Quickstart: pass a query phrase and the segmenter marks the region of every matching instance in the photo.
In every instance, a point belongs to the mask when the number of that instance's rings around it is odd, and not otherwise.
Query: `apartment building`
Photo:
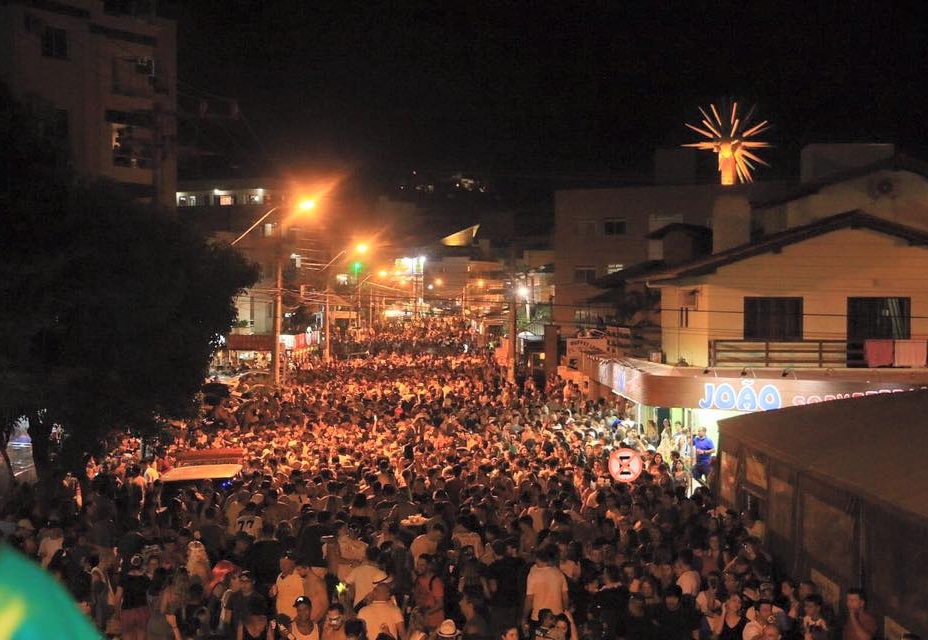
[[[14,96],[33,110],[53,132],[67,142],[75,172],[82,178],[102,178],[112,181],[132,197],[172,209],[176,187],[176,24],[155,14],[155,3],[90,0],[14,0],[0,4],[0,80],[9,86]]]

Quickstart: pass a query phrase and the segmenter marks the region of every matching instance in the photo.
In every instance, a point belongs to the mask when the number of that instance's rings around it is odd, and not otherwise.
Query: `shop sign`
[[[784,405],[784,395],[776,383],[755,384],[756,380],[741,380],[740,384],[732,383],[705,383],[703,397],[698,403],[698,408],[749,412],[781,409]],[[897,389],[882,389],[843,393],[828,393],[819,395],[813,394],[809,395],[795,394],[787,398],[792,406],[799,406],[842,399],[854,398],[882,394],[901,393],[915,389]]]
[[[637,479],[642,473],[644,466],[640,453],[632,449],[627,448],[615,449],[610,455],[608,462],[608,468],[611,475],[617,482],[630,483]]]

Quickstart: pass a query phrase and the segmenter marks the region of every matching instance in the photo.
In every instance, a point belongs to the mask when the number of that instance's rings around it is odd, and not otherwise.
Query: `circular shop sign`
[[[626,448],[613,450],[608,461],[608,468],[611,475],[617,482],[630,483],[637,479],[643,471],[644,465],[640,453],[632,449]]]

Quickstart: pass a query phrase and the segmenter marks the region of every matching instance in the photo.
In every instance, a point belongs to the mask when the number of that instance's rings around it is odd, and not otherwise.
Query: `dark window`
[[[745,297],[744,302],[744,339],[751,341],[798,341],[803,339],[803,299],[799,297],[781,297],[773,298]]]
[[[848,341],[860,341],[870,339],[910,339],[911,302],[909,297],[849,297],[847,304],[847,318],[848,322],[847,337]]]
[[[67,32],[62,29],[46,26],[42,38],[42,56],[60,59],[67,59],[68,55],[67,38]]]
[[[589,283],[596,279],[596,269],[593,267],[587,267],[576,267],[574,271],[574,282],[579,283]]]
[[[626,224],[626,220],[622,218],[609,218],[605,220],[604,227],[604,233],[606,236],[619,235],[625,235],[627,226]]]
[[[154,62],[152,58],[146,57],[139,57],[134,60],[134,64],[136,73],[150,76],[154,75]]]

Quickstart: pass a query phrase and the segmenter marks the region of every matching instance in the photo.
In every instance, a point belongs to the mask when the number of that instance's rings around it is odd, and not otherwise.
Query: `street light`
[[[324,314],[324,359],[327,363],[331,361],[331,321],[330,298],[330,290],[328,273],[325,277],[325,283],[326,287],[325,291]],[[348,249],[343,249],[326,264],[322,267],[320,271],[324,272],[340,258],[348,253]],[[359,243],[353,248],[355,252],[362,254],[368,250],[368,246],[363,243]]]
[[[280,342],[282,322],[282,294],[283,284],[282,280],[283,266],[283,231],[281,221],[278,221],[276,255],[274,315],[274,323],[272,357],[272,365],[273,379],[275,386],[279,385],[281,381],[281,357]],[[244,232],[231,242],[230,246],[236,245],[270,216],[281,207],[275,206],[263,214]],[[297,208],[302,211],[309,211],[315,209],[315,200],[304,200],[298,203]]]

